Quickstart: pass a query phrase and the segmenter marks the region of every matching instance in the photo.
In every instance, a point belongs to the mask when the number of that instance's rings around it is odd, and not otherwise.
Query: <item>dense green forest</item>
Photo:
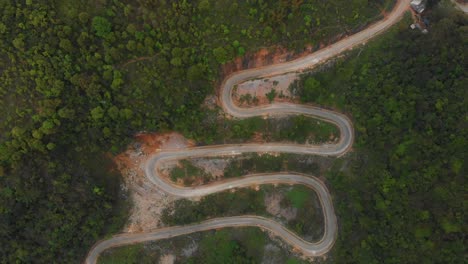
[[[143,130],[151,131],[178,130],[191,137],[201,138],[205,130],[200,121],[206,117],[199,106],[208,93],[213,92],[213,81],[218,78],[220,65],[259,48],[279,44],[301,52],[307,43],[314,46],[332,39],[339,34],[356,30],[366,24],[379,18],[379,11],[390,7],[393,1],[387,0],[374,1],[356,0],[344,6],[343,1],[259,0],[238,1],[216,0],[185,1],[147,0],[132,1],[120,0],[96,0],[18,1],[0,0],[0,113],[0,185],[0,257],[4,263],[23,262],[27,263],[80,262],[90,245],[105,234],[118,231],[125,220],[125,204],[121,204],[119,178],[109,157],[118,152],[129,142],[135,132]]]
[[[332,259],[338,263],[463,263],[466,256],[467,211],[465,182],[466,178],[468,90],[466,47],[468,43],[468,18],[445,4],[426,14],[429,21],[429,34],[423,34],[418,30],[410,30],[407,23],[402,23],[376,42],[349,54],[348,58],[337,62],[334,66],[316,74],[304,76],[299,83],[303,101],[339,107],[353,116],[357,135],[355,159],[347,172],[335,169],[328,175],[333,193],[340,225],[340,231]]]

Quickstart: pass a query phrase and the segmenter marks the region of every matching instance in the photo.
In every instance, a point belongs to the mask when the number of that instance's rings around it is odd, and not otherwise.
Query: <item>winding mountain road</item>
[[[217,182],[197,187],[179,187],[163,179],[159,174],[158,166],[169,160],[175,160],[194,157],[205,157],[240,154],[250,152],[273,152],[311,154],[329,156],[339,156],[345,154],[353,144],[354,138],[354,131],[350,120],[343,114],[305,105],[299,105],[287,103],[278,103],[252,108],[240,108],[233,103],[232,92],[234,85],[253,78],[258,78],[304,70],[365,42],[371,38],[384,31],[397,22],[408,8],[410,0],[400,0],[386,18],[374,24],[362,31],[340,41],[326,48],[304,57],[289,62],[237,72],[226,78],[222,85],[221,96],[222,106],[225,112],[237,118],[246,118],[255,116],[292,115],[300,114],[314,117],[334,124],[339,128],[341,137],[337,144],[328,144],[313,146],[274,143],[264,144],[223,145],[189,148],[155,153],[147,162],[145,170],[147,178],[160,189],[174,196],[187,198],[203,196],[233,188],[239,188],[262,184],[302,184],[314,190],[319,198],[323,212],[325,225],[323,237],[319,241],[307,242],[278,223],[260,216],[244,216],[217,218],[190,225],[169,227],[143,233],[127,233],[116,235],[109,239],[96,243],[88,253],[85,263],[94,264],[99,256],[104,250],[114,247],[154,240],[164,239],[196,232],[227,227],[254,226],[268,230],[280,237],[307,256],[319,256],[325,254],[332,248],[337,236],[337,220],[334,212],[332,199],[325,185],[318,179],[314,177],[290,173],[256,174],[234,179]]]

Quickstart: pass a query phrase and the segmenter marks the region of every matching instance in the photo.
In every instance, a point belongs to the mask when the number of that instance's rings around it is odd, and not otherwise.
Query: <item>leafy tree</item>
[[[199,80],[204,79],[204,72],[203,65],[199,64],[195,65],[192,65],[188,70],[187,75],[187,79],[191,81],[195,81]]]
[[[90,18],[88,13],[84,12],[81,12],[78,17],[81,23],[85,24],[89,21],[89,17]]]
[[[209,0],[201,0],[198,5],[198,9],[203,12],[206,11],[208,11],[210,8],[210,4]]]
[[[98,120],[104,117],[104,109],[103,111],[102,107],[99,106],[91,110],[91,116],[94,120]]]
[[[304,85],[303,92],[301,96],[301,99],[305,101],[311,101],[315,100],[319,97],[322,92],[320,82],[314,78],[310,77],[305,80]]]
[[[266,94],[267,100],[268,98],[269,103],[272,103],[276,97],[277,95],[276,89],[273,88],[271,91]]]
[[[71,40],[65,39],[61,39],[59,44],[60,48],[68,52],[72,52],[73,50],[73,46],[71,42],[69,41]]]
[[[106,18],[99,16],[97,16],[93,18],[92,23],[92,27],[95,32],[96,35],[100,37],[104,38],[108,36],[112,29],[112,25]]]
[[[213,50],[213,54],[215,57],[216,61],[222,64],[223,64],[228,61],[229,57],[227,51],[222,47],[218,47]]]
[[[25,46],[24,40],[24,36],[25,35],[21,34],[19,36],[12,41],[14,47],[20,50],[23,50]]]

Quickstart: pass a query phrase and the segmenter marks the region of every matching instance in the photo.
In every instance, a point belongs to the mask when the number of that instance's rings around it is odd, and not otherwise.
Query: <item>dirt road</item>
[[[265,106],[243,109],[234,104],[232,98],[232,90],[234,85],[250,79],[303,70],[309,68],[359,44],[363,44],[369,39],[384,31],[397,22],[408,8],[410,0],[400,0],[386,19],[372,25],[364,30],[312,54],[290,62],[237,72],[226,78],[222,85],[221,100],[224,111],[236,118],[245,118],[254,116],[279,115],[292,115],[301,114],[315,117],[334,124],[339,128],[341,137],[339,143],[314,146],[305,146],[294,144],[281,144],[277,143],[263,144],[225,145],[191,148],[155,153],[147,162],[145,170],[147,178],[159,188],[171,195],[188,198],[193,197],[198,197],[234,188],[239,188],[253,185],[278,183],[291,184],[302,184],[316,191],[322,206],[325,224],[324,235],[320,241],[314,242],[307,242],[274,221],[255,216],[245,216],[218,218],[191,225],[164,228],[144,233],[131,233],[121,234],[95,244],[88,254],[86,263],[96,263],[100,253],[109,248],[147,241],[168,238],[201,231],[226,227],[255,226],[268,230],[279,236],[307,256],[319,256],[325,254],[332,248],[337,236],[337,221],[334,211],[332,199],[325,185],[315,177],[288,173],[248,175],[244,177],[214,183],[198,187],[180,187],[166,181],[159,175],[158,166],[165,161],[192,157],[234,155],[249,152],[279,152],[336,156],[344,155],[350,148],[354,140],[354,132],[350,120],[342,114],[310,106],[285,103],[277,103]]]

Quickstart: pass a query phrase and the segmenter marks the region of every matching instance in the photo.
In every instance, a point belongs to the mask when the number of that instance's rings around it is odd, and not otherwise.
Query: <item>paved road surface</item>
[[[302,184],[316,191],[320,201],[324,216],[325,229],[323,237],[319,241],[313,242],[305,241],[281,225],[271,220],[256,216],[242,216],[211,219],[197,224],[164,228],[144,233],[124,233],[96,243],[87,255],[86,263],[95,263],[100,253],[109,248],[147,241],[163,239],[201,231],[226,227],[255,226],[268,230],[279,236],[307,256],[317,256],[325,254],[332,248],[337,236],[337,222],[333,207],[332,199],[325,185],[318,179],[312,176],[288,173],[262,174],[250,175],[240,178],[225,180],[197,187],[179,187],[168,182],[158,175],[158,166],[162,163],[170,160],[194,157],[232,155],[250,152],[276,152],[310,154],[329,156],[339,156],[346,153],[350,148],[354,140],[354,134],[351,122],[345,115],[311,106],[286,103],[275,103],[270,105],[251,108],[241,108],[233,104],[232,91],[234,85],[250,79],[303,70],[311,67],[357,45],[362,44],[374,36],[384,31],[397,22],[408,8],[410,0],[400,0],[386,19],[372,25],[364,30],[312,54],[290,62],[237,72],[226,78],[222,85],[221,98],[222,105],[225,112],[237,118],[246,118],[256,116],[292,115],[301,114],[311,116],[334,124],[339,128],[341,137],[339,143],[313,146],[274,143],[262,144],[223,145],[191,148],[155,153],[147,162],[145,170],[147,178],[159,188],[172,195],[185,198],[198,197],[230,189],[262,184],[272,184],[276,183],[291,184]]]
[[[452,0],[452,1],[455,5],[455,6],[466,14],[468,13],[468,4],[466,4],[460,3],[455,0]]]

